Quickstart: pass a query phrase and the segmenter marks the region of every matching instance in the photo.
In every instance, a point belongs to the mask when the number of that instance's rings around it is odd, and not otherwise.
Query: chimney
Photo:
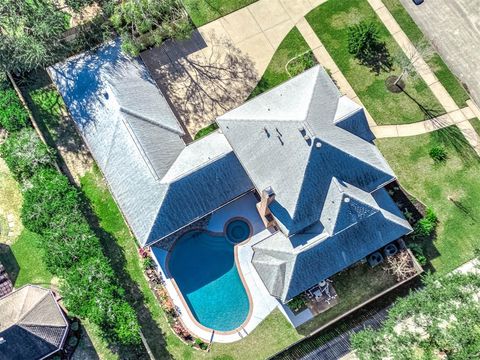
[[[268,207],[275,199],[275,194],[272,188],[270,186],[266,188],[261,192],[261,199],[259,203],[257,203],[257,209],[261,218],[266,226],[267,227],[271,226],[273,222],[273,217]]]

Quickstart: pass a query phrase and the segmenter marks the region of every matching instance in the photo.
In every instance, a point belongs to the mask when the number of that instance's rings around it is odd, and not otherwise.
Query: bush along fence
[[[60,291],[69,314],[85,319],[96,325],[104,338],[112,344],[131,345],[141,344],[140,328],[135,311],[125,299],[124,289],[119,286],[112,267],[104,254],[99,240],[92,229],[86,217],[87,204],[79,190],[70,183],[67,177],[59,172],[55,160],[55,153],[39,138],[30,125],[28,119],[29,115],[19,98],[14,96],[15,92],[5,79],[0,79],[0,127],[8,134],[5,140],[0,146],[0,153],[13,175],[21,185],[24,199],[21,216],[25,228],[42,236],[41,246],[45,264],[50,271],[61,279]]]
[[[153,259],[149,248],[139,248],[139,254],[142,260],[144,273],[149,285],[161,307],[172,330],[184,343],[198,350],[209,351],[209,344],[205,343],[203,340],[193,337],[182,323],[180,319],[180,311],[174,304],[172,300],[169,296],[165,286],[165,282],[161,274],[157,268],[157,264]]]

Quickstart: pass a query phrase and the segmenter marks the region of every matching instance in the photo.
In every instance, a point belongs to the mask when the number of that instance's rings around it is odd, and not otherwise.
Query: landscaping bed
[[[184,0],[183,3],[194,24],[198,27],[217,19],[257,1],[258,0]]]
[[[438,219],[434,232],[431,237],[426,237],[419,242],[432,271],[437,271],[443,273],[449,272],[474,257],[474,250],[480,247],[480,223],[476,220],[480,210],[480,181],[478,177],[480,170],[480,162],[478,157],[455,125],[434,132],[418,136],[382,139],[376,139],[377,145],[397,175],[401,184],[409,193],[434,211]],[[431,157],[430,152],[433,147],[445,148],[447,158],[441,162],[437,162]]]
[[[460,82],[450,70],[436,51],[431,59],[427,59],[427,63],[455,102],[460,108],[466,106],[466,101],[470,97]],[[399,0],[382,0],[385,6],[390,12],[405,33],[413,44],[417,44],[425,39],[425,37],[423,33],[410,16]]]
[[[273,56],[262,77],[257,85],[250,95],[249,99],[254,97],[276,86],[301,73],[317,63],[308,45],[298,29],[295,26],[286,36],[280,44]]]
[[[313,10],[305,17],[367,109],[378,124],[400,124],[418,122],[446,112],[438,102],[424,81],[420,77],[410,76],[405,80],[405,92],[393,93],[387,90],[385,80],[390,76],[399,76],[402,71],[399,61],[403,53],[401,49],[372,9],[366,0],[330,0]],[[349,28],[363,21],[368,24],[373,24],[377,30],[380,44],[384,45],[386,52],[385,57],[390,56],[390,66],[384,66],[378,73],[363,65],[349,52]]]

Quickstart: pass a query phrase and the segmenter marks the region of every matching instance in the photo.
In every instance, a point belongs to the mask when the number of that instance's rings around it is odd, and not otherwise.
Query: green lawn
[[[472,119],[469,120],[469,121],[474,128],[478,135],[479,134],[480,136],[480,119],[476,118]]]
[[[320,314],[313,319],[299,327],[298,331],[303,334],[307,335],[344,313],[370,299],[377,294],[395,285],[396,281],[394,277],[383,270],[382,266],[378,266],[372,269],[366,264],[362,264],[355,267],[337,274],[332,278],[334,287],[338,295],[339,303],[330,309]]]
[[[304,71],[316,63],[308,45],[299,31],[295,26],[285,37],[277,49],[263,75],[256,87],[251,93],[250,98],[251,98],[280,84],[292,77]],[[288,73],[285,65],[292,60],[288,68]],[[291,60],[297,57],[299,58]]]
[[[183,2],[195,26],[199,27],[203,25],[226,15],[248,5],[257,1],[258,0],[184,0]]]
[[[450,70],[439,55],[435,52],[433,57],[427,61],[429,65],[435,74],[459,107],[464,107],[466,102],[469,98],[468,94],[455,76]],[[413,43],[417,44],[425,38],[423,33],[410,16],[399,0],[383,0],[383,2],[398,23],[402,29]]]
[[[434,269],[442,273],[448,272],[474,257],[474,249],[480,246],[480,223],[477,218],[480,213],[480,164],[479,159],[456,126],[452,126],[432,133],[418,136],[400,138],[378,139],[377,144],[397,175],[401,184],[415,197],[434,210],[437,214],[439,219],[436,238],[433,242],[424,242],[424,247]],[[430,149],[437,145],[445,146],[448,153],[448,158],[445,164],[435,164],[428,154]]]
[[[134,306],[141,315],[140,320],[143,332],[153,352],[158,359],[168,358],[169,354],[176,359],[194,359],[198,358],[219,359],[264,359],[302,337],[293,328],[279,311],[275,311],[263,322],[244,340],[231,344],[214,344],[209,354],[196,351],[182,342],[174,335],[169,326],[163,312],[149,287],[143,275],[135,241],[130,234],[126,225],[98,170],[96,169],[82,177],[82,189],[90,201],[94,211],[99,220],[100,225],[105,232],[103,241],[113,265],[118,273],[124,275],[121,279],[130,296],[135,298]]]
[[[306,18],[316,33],[367,109],[378,124],[394,124],[411,123],[423,120],[434,115],[438,115],[445,112],[422,79],[410,77],[406,82],[406,92],[395,94],[388,91],[385,85],[385,80],[390,76],[394,75],[398,76],[401,72],[397,63],[393,61],[393,69],[389,71],[382,71],[377,75],[367,67],[359,64],[348,51],[348,35],[349,27],[363,20],[374,22],[377,26],[380,38],[385,44],[393,60],[395,55],[402,53],[400,48],[366,0],[330,0],[310,12]]]
[[[215,123],[213,123],[200,130],[195,134],[194,139],[195,140],[197,140],[213,132],[218,129],[218,125]]]

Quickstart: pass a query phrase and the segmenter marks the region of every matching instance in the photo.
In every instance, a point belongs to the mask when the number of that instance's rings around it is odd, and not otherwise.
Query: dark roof
[[[0,360],[9,360],[16,359],[21,360],[42,359],[61,349],[64,343],[68,330],[68,324],[51,291],[37,286],[27,285],[0,299]]]
[[[258,191],[271,187],[275,193],[275,201],[270,205],[270,209],[284,233],[288,235],[298,233],[319,220],[330,183],[335,177],[369,192],[394,179],[394,174],[386,161],[372,142],[373,136],[369,129],[363,109],[347,98],[341,96],[332,81],[323,69],[317,66],[266,93],[259,96],[218,118],[219,125]]]
[[[3,265],[0,262],[0,297],[2,297],[10,293],[13,289],[13,285]]]
[[[249,178],[232,152],[231,148],[223,135],[217,132],[186,146],[182,140],[183,132],[164,97],[151,78],[142,62],[122,54],[118,40],[99,47],[94,51],[71,58],[48,69],[51,77],[62,95],[72,117],[106,179],[114,196],[136,237],[142,245],[151,244],[223,205],[230,200],[253,188]]]
[[[288,301],[299,293],[332,276],[389,243],[410,232],[411,228],[384,188],[376,191],[373,195],[365,192],[348,184],[340,184],[335,180],[332,184],[328,198],[334,202],[331,209],[325,209],[322,217],[325,221],[300,234],[287,237],[282,233],[278,232],[254,246],[253,264],[271,294],[284,301]]]

